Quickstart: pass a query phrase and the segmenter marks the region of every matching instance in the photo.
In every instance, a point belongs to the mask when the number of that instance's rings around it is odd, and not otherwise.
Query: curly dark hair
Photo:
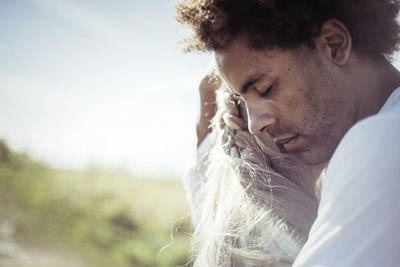
[[[285,49],[293,48],[300,45],[306,45],[313,49],[314,43],[311,38],[319,36],[322,23],[331,19],[337,19],[346,25],[352,37],[353,48],[362,54],[370,57],[391,55],[397,48],[399,40],[399,26],[396,19],[399,9],[399,0],[184,0],[176,5],[176,17],[178,22],[189,25],[194,31],[194,35],[184,40],[186,51],[196,50],[207,51],[225,48],[231,40],[241,34],[245,35],[249,42],[249,47],[257,49],[278,47]]]

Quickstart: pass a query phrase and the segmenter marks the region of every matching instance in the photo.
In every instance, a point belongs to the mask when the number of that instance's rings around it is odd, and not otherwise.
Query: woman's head
[[[215,143],[207,159],[208,170],[206,174],[207,178],[202,194],[203,203],[200,221],[196,231],[196,245],[199,252],[196,262],[198,266],[214,266],[234,264],[241,266],[274,265],[282,266],[291,264],[307,237],[310,227],[316,216],[317,202],[304,191],[289,175],[294,174],[300,176],[302,171],[305,167],[299,162],[281,153],[269,135],[263,135],[256,138],[249,133],[246,128],[246,114],[243,104],[223,87],[217,93],[218,110],[213,122],[213,139]]]

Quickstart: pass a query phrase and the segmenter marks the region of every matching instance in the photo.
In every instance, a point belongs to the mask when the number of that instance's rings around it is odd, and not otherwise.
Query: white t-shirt
[[[294,267],[313,266],[367,267],[371,266],[388,267],[400,266],[400,87],[392,93],[379,113],[363,120],[354,125],[346,134],[337,148],[330,162],[323,182],[317,218],[311,229],[308,240],[295,260]]]

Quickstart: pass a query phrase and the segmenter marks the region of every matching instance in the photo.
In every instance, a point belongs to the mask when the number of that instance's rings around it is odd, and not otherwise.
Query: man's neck
[[[357,121],[358,121],[364,118],[378,113],[393,91],[400,86],[400,72],[389,62],[385,59],[377,60],[373,62],[362,62],[369,59],[360,59],[357,74],[354,80],[357,84],[357,105],[358,103]]]
[[[388,60],[384,59],[373,61],[363,58],[358,60],[356,70],[356,74],[349,88],[356,88],[356,105],[358,105],[358,109],[356,118],[356,122],[367,117],[378,113],[394,90],[396,90],[400,85],[400,73]],[[324,173],[328,163],[325,163],[309,169],[309,173],[308,177],[313,177],[313,179],[305,180],[301,186],[306,189],[310,196],[311,196],[318,201],[320,200],[321,189],[324,177]]]

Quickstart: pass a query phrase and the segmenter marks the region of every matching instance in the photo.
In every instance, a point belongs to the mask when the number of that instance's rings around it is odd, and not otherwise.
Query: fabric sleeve
[[[365,267],[380,266],[390,267],[399,266],[400,260],[400,141],[400,118],[390,114],[368,118],[356,124],[343,138],[329,164],[323,184],[317,218],[311,229],[308,240],[295,261],[293,267],[314,266],[335,266],[348,267],[361,266]]]
[[[190,210],[193,225],[196,226],[200,218],[201,206],[202,201],[201,196],[201,192],[203,184],[204,185],[206,177],[205,173],[207,162],[206,164],[208,154],[211,149],[211,137],[209,133],[199,146],[197,150],[197,154],[196,158],[189,166],[183,177],[182,182],[186,192],[186,195]]]

